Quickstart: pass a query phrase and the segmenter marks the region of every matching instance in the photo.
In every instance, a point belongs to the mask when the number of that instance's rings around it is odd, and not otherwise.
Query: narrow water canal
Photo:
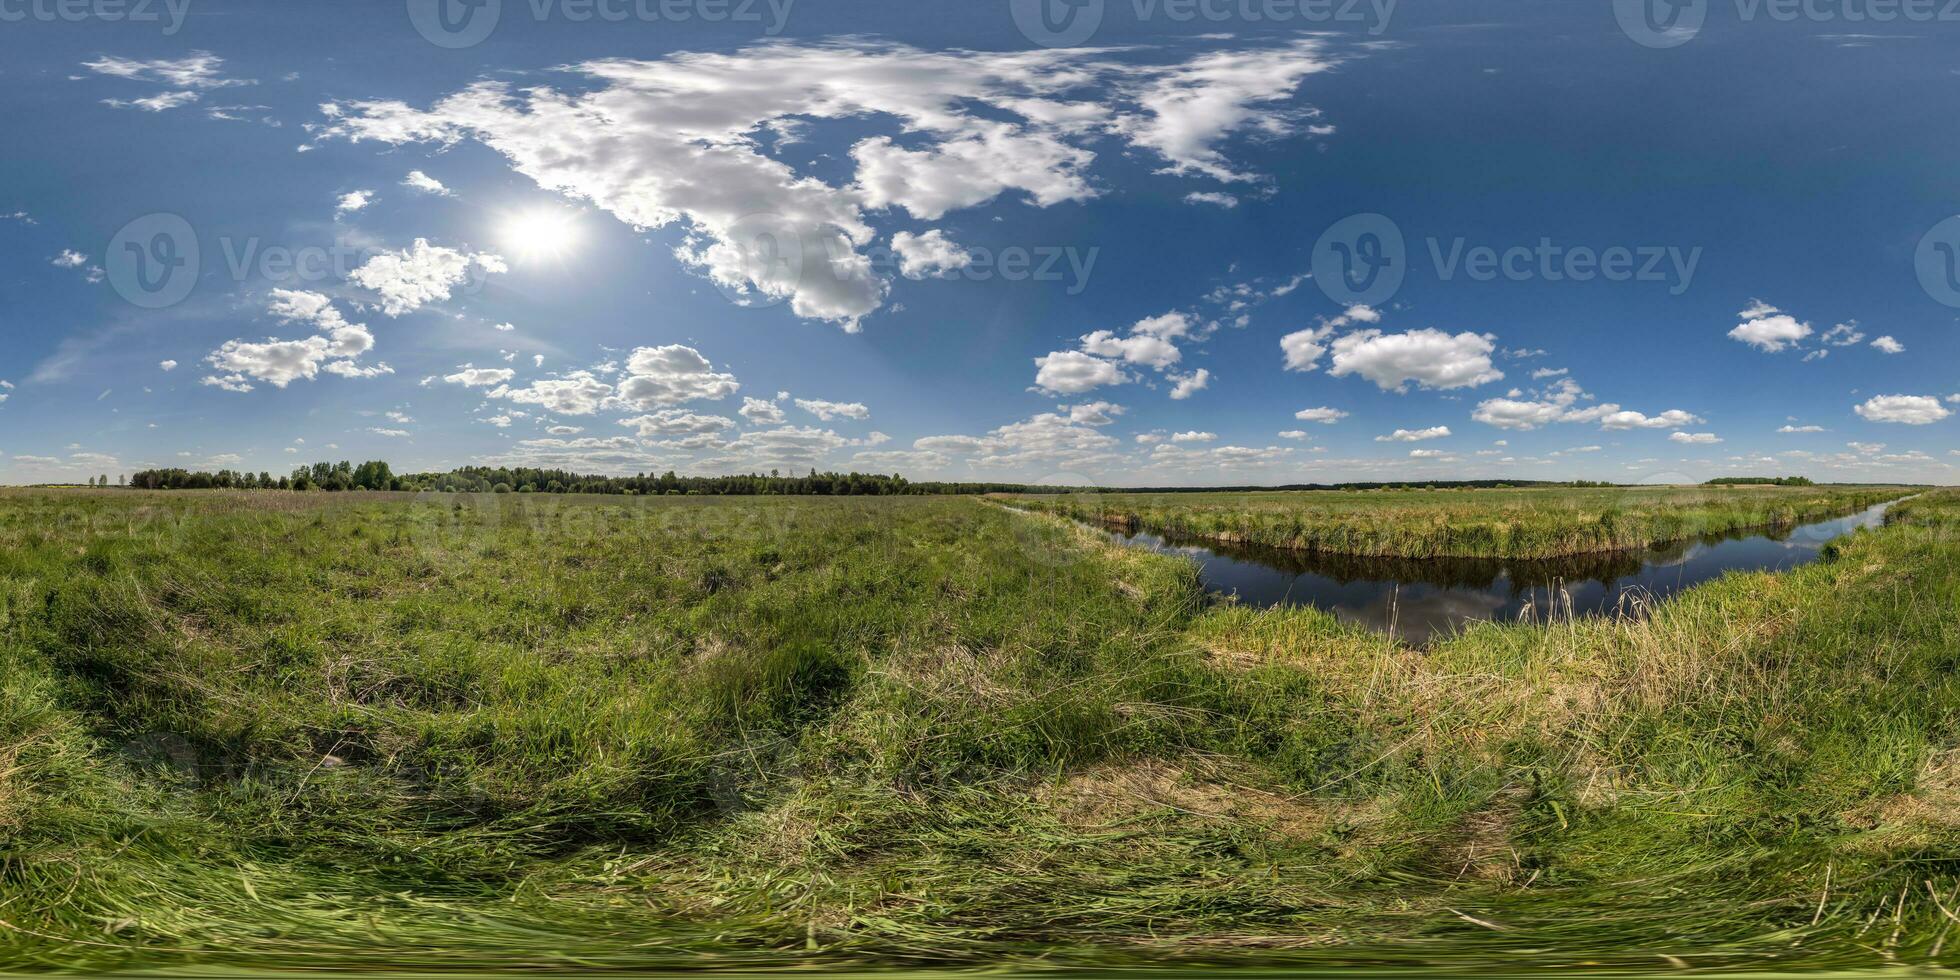
[[[1546,560],[1369,558],[1231,545],[1145,533],[1111,533],[1118,543],[1198,560],[1205,588],[1257,607],[1311,606],[1332,612],[1341,620],[1396,634],[1417,645],[1476,621],[1544,620],[1571,615],[1593,615],[1635,609],[1640,602],[1663,600],[1681,590],[1735,571],[1782,571],[1816,561],[1827,543],[1860,527],[1879,527],[1892,501],[1852,515],[1773,530],[1755,529],[1670,543],[1646,549]]]

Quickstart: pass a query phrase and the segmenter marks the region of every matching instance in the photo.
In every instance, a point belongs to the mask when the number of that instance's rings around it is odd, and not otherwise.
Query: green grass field
[[[1658,607],[1644,620],[1477,627],[1418,652],[1315,611],[1208,606],[1190,563],[1106,544],[1076,524],[969,498],[663,498],[0,491],[0,970],[477,970],[878,965],[1244,963],[1466,969],[1870,968],[1955,961],[1960,894],[1960,491],[1927,493],[1793,573],[1731,576]],[[1450,493],[1450,514],[1552,507],[1543,492]]]
[[[1018,507],[1100,525],[1114,525],[1219,542],[1361,556],[1419,558],[1447,557],[1537,559],[1626,550],[1747,528],[1794,524],[1849,512],[1902,496],[1908,491],[1890,487],[1828,488],[1758,487],[1696,487],[1534,488],[1467,490],[1404,490],[1143,494],[1117,493],[1003,497]]]

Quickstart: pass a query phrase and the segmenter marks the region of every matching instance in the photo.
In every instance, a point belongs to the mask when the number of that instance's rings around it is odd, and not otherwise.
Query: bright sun
[[[499,236],[503,244],[509,251],[526,258],[564,258],[578,245],[579,233],[575,215],[559,210],[537,209],[513,214],[505,218],[499,231]]]

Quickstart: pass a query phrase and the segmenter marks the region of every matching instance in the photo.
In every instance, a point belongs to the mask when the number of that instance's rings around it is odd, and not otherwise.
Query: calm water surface
[[[1199,561],[1205,588],[1257,607],[1310,606],[1330,611],[1342,620],[1393,633],[1419,645],[1475,621],[1546,620],[1565,616],[1633,612],[1641,605],[1734,571],[1781,571],[1816,561],[1826,543],[1861,527],[1879,527],[1890,502],[1848,516],[1773,530],[1747,530],[1666,544],[1647,549],[1548,560],[1366,558],[1224,544],[1145,533],[1111,533],[1113,541]]]

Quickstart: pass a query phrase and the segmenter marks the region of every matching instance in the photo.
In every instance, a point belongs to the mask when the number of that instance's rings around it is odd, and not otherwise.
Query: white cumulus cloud
[[[1366,305],[1354,305],[1338,316],[1321,320],[1316,326],[1291,333],[1281,339],[1285,370],[1291,371],[1310,371],[1317,367],[1319,359],[1326,353],[1328,340],[1335,332],[1357,323],[1377,323],[1383,318],[1378,311]]]
[[[1767,352],[1779,352],[1795,346],[1813,333],[1811,326],[1796,319],[1759,300],[1754,300],[1750,306],[1738,314],[1741,322],[1727,334],[1731,338]]]
[[[720,416],[695,414],[681,409],[667,409],[646,415],[620,420],[617,424],[635,429],[640,437],[644,439],[657,437],[716,433],[735,427],[736,423],[731,419]]]
[[[492,253],[468,253],[445,247],[432,245],[425,239],[417,238],[409,249],[376,255],[350,274],[349,281],[380,295],[382,311],[392,318],[414,311],[429,303],[448,299],[456,287],[464,285],[473,275],[508,272],[502,257]]]
[[[1078,394],[1103,386],[1125,383],[1129,378],[1116,364],[1078,351],[1058,351],[1036,359],[1037,371],[1036,386],[1046,392],[1054,394]]]
[[[716,371],[708,360],[693,348],[680,344],[634,349],[627,362],[627,376],[619,382],[618,397],[627,404],[640,409],[673,405],[694,400],[718,400],[736,393],[741,386],[732,374]]]
[[[1913,425],[1923,425],[1941,421],[1953,413],[1941,405],[1938,398],[1930,396],[1887,395],[1873,397],[1854,409],[1858,415],[1869,421]]]
[[[1097,196],[1087,173],[1111,136],[1163,160],[1166,171],[1236,182],[1257,179],[1224,156],[1228,137],[1326,133],[1296,96],[1305,79],[1334,65],[1322,38],[1306,37],[1282,44],[1213,51],[1166,65],[1088,50],[926,51],[904,45],[854,39],[805,44],[774,41],[731,52],[674,54],[657,60],[606,59],[571,66],[580,78],[560,90],[528,80],[521,89],[500,80],[480,81],[423,109],[392,99],[329,105],[317,137],[401,144],[481,142],[543,188],[596,205],[637,229],[683,225],[690,235],[675,256],[734,294],[787,301],[795,314],[852,328],[883,304],[889,289],[863,252],[877,237],[869,218],[896,207],[922,221],[1012,195],[1041,208]],[[895,131],[865,135],[848,153],[854,172],[835,184],[807,175],[760,134],[784,132],[814,120],[868,121]]]
[[[1490,356],[1495,349],[1492,335],[1465,332],[1452,335],[1429,327],[1400,334],[1387,334],[1375,329],[1363,330],[1334,339],[1329,374],[1335,377],[1358,374],[1386,390],[1403,390],[1412,382],[1423,388],[1442,390],[1476,386],[1504,378],[1503,372],[1494,367]]]
[[[826,422],[839,418],[855,420],[867,420],[871,417],[868,408],[860,403],[840,403],[822,400],[804,399],[794,399],[794,405]]]
[[[1295,413],[1295,418],[1301,421],[1330,425],[1350,416],[1348,412],[1328,407],[1315,407],[1301,410]]]
[[[779,425],[786,421],[787,415],[780,406],[771,401],[745,396],[743,406],[738,412],[743,418],[756,425]]]
[[[515,370],[499,368],[477,368],[470,365],[462,365],[457,372],[444,376],[443,380],[448,383],[471,387],[490,387],[507,382],[515,376]]]
[[[1211,374],[1208,369],[1201,368],[1184,375],[1173,374],[1169,375],[1174,385],[1169,397],[1173,400],[1185,400],[1208,387],[1211,379]]]
[[[1679,409],[1666,411],[1656,416],[1648,416],[1636,411],[1624,410],[1610,412],[1600,417],[1601,428],[1608,430],[1637,429],[1673,429],[1701,423],[1705,420],[1698,416]]]
[[[1095,426],[1101,426],[1113,424],[1118,416],[1125,414],[1126,410],[1124,406],[1105,401],[1097,401],[1067,407],[1070,421],[1079,424]]]
[[[283,388],[298,380],[314,380],[321,370],[346,378],[367,378],[393,373],[387,364],[363,365],[357,360],[375,346],[374,337],[364,324],[349,323],[324,294],[300,290],[273,289],[268,298],[267,313],[283,324],[308,326],[321,333],[295,341],[270,338],[263,342],[227,341],[205,359],[216,373],[201,379],[201,384],[237,392],[251,391],[255,380]],[[164,361],[166,371],[176,364]]]
[[[1397,429],[1391,435],[1377,436],[1374,441],[1381,442],[1416,442],[1452,436],[1451,430],[1446,426],[1436,426],[1419,430]]]
[[[899,272],[908,279],[941,278],[949,276],[972,265],[972,255],[948,238],[942,230],[934,229],[918,235],[902,231],[892,237],[892,250],[899,260]]]
[[[413,170],[401,181],[402,185],[423,193],[439,196],[451,196],[451,191],[438,180],[419,170]]]

